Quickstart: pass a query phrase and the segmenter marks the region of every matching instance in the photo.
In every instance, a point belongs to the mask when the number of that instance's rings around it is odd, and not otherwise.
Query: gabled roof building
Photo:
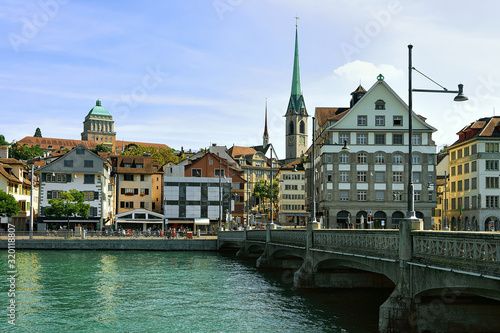
[[[435,207],[436,199],[433,186],[427,186],[435,183],[436,146],[432,138],[435,128],[425,122],[425,118],[412,112],[413,128],[413,137],[409,138],[408,131],[408,107],[385,81],[380,74],[377,81],[367,92],[361,85],[352,93],[350,107],[319,107],[315,110],[317,122],[313,125],[316,146],[315,171],[311,169],[312,164],[310,160],[306,171],[307,206],[311,208],[312,186],[311,176],[315,175],[315,195],[317,219],[322,220],[325,227],[394,228],[398,226],[399,220],[405,217],[407,208],[408,160],[408,149],[409,139],[413,142],[413,172],[415,208],[417,217],[423,219],[425,228],[431,229],[431,210]],[[348,151],[341,150],[345,142],[350,147]]]

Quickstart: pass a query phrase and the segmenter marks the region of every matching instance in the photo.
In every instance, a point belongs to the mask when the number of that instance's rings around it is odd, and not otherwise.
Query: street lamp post
[[[312,197],[311,195],[312,201],[312,205],[311,210],[312,218],[311,222],[317,222],[316,219],[315,188],[315,136],[315,117],[312,117]]]
[[[218,227],[218,231],[222,231],[221,226],[222,211],[221,198],[221,160],[219,157],[219,212]]]
[[[249,215],[250,203],[250,199],[249,184],[250,186],[249,177],[249,170],[247,167],[247,209],[246,220],[247,228],[251,228],[250,224]]]
[[[456,93],[457,95],[454,99],[454,101],[468,101],[467,97],[463,95],[463,84],[458,84],[458,90],[452,91],[447,89],[425,75],[412,66],[412,51],[413,45],[408,45],[408,50],[409,52],[408,57],[409,67],[408,65],[409,79],[408,90],[409,94],[408,109],[409,120],[408,118],[409,133],[408,154],[408,194],[407,211],[406,218],[416,218],[414,206],[414,193],[412,169],[412,142],[413,138],[412,121],[412,92],[422,92],[445,93]],[[412,71],[414,70],[437,85],[443,89],[441,90],[417,89],[412,89]]]
[[[33,202],[33,192],[34,188],[33,184],[34,180],[34,160],[33,163],[31,166],[31,179],[30,198],[30,239],[33,239],[33,222],[34,218],[33,213],[34,215]]]
[[[448,176],[445,170],[445,188],[444,199],[444,203],[445,217],[444,215],[445,228],[443,229],[448,230],[449,230],[448,222],[447,209],[447,189],[447,180]]]

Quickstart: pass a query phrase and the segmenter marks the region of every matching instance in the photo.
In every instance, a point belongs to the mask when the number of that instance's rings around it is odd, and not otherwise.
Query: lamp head
[[[454,101],[458,102],[461,101],[467,101],[468,99],[463,93],[463,84],[459,84],[458,87],[458,94],[454,99]]]
[[[344,145],[341,150],[344,151],[348,151],[349,149],[349,147],[347,145],[347,140],[344,140]]]

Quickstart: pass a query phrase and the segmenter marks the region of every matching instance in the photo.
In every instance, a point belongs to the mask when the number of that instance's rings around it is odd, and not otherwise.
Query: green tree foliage
[[[49,207],[45,208],[44,214],[49,217],[57,218],[66,217],[68,222],[68,229],[69,227],[69,218],[75,216],[79,216],[83,218],[87,218],[89,214],[90,204],[86,204],[84,199],[84,195],[75,189],[72,189],[67,192],[62,192],[60,195],[60,199],[49,199],[48,201],[50,205]]]
[[[40,147],[36,146],[34,146],[28,147],[24,145],[20,145],[16,142],[11,145],[9,149],[9,156],[16,159],[21,160],[28,160],[43,155],[43,151]]]
[[[34,137],[40,137],[41,139],[42,135],[40,128],[36,128],[35,132]]]
[[[173,149],[167,149],[163,148],[159,149],[154,147],[146,147],[138,145],[136,148],[129,149],[122,152],[122,155],[135,156],[141,156],[151,154],[152,159],[157,162],[161,165],[168,163],[172,163],[176,164],[180,162],[184,158],[181,158],[175,154]],[[132,143],[128,146],[131,147]]]
[[[254,188],[252,196],[263,201],[263,202],[270,201],[271,195],[271,188],[270,184],[266,181],[261,179],[257,183]],[[273,186],[272,190],[273,194],[273,207],[276,211],[278,207],[279,189],[279,182],[275,179],[273,182]]]
[[[5,217],[10,217],[15,216],[19,213],[20,209],[19,205],[15,198],[11,195],[7,193],[2,190],[0,190],[0,216]]]
[[[98,144],[95,148],[91,150],[93,153],[98,154],[100,152],[112,153],[112,149],[108,146],[103,144]]]
[[[0,144],[1,146],[5,145],[9,145],[9,144],[5,139],[4,135],[0,135]]]

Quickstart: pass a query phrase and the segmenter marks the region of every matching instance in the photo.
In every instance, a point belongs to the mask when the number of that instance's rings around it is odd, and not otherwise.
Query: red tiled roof
[[[341,107],[316,107],[315,112],[316,110],[316,117],[317,123],[319,127],[323,126],[328,120],[333,120],[337,121],[341,119],[350,109],[351,108]]]
[[[38,146],[42,149],[47,150],[57,150],[66,148],[70,150],[80,144],[84,146],[88,149],[93,149],[98,143],[90,141],[74,140],[70,139],[48,138],[33,137],[27,136],[17,142],[20,145],[26,145],[29,147],[34,146]]]
[[[237,146],[233,146],[228,150],[228,154],[232,156],[234,158],[241,157],[239,156],[245,155],[243,156],[251,155],[255,154],[257,152],[254,148],[248,147]]]
[[[134,141],[128,141],[116,140],[115,143],[115,150],[117,149],[121,150],[122,146],[126,148],[129,144],[137,144],[138,146],[149,147],[153,147],[157,149],[163,149],[161,148],[167,149],[171,149],[168,145],[164,144],[154,143],[150,143]]]

